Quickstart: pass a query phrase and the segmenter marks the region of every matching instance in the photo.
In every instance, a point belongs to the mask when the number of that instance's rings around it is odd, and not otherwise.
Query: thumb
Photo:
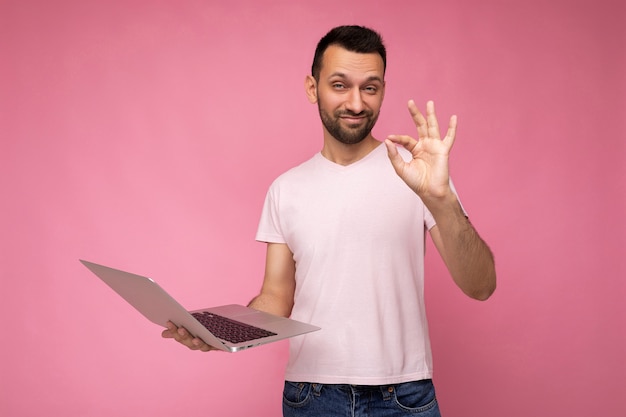
[[[395,143],[389,139],[385,139],[385,144],[387,148],[387,153],[393,167],[397,174],[401,172],[405,162],[399,153]]]

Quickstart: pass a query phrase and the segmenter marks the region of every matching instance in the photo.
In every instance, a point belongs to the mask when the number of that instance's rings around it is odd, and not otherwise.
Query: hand
[[[448,159],[455,137],[457,122],[456,116],[451,116],[446,136],[441,139],[433,101],[428,101],[426,105],[426,118],[418,109],[414,101],[410,100],[408,104],[408,108],[417,128],[418,140],[406,135],[390,135],[385,141],[391,162],[397,174],[424,200],[434,199],[444,197],[450,192]],[[411,153],[412,157],[411,161],[405,162],[396,148],[395,144],[401,145]]]
[[[201,339],[193,337],[186,329],[182,327],[178,327],[173,323],[168,321],[167,328],[161,334],[163,338],[172,338],[192,350],[199,350],[205,352],[212,350],[219,350],[205,343]]]

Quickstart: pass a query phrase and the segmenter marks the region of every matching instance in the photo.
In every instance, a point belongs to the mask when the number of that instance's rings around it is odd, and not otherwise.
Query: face
[[[330,45],[324,53],[320,75],[318,83],[312,76],[307,77],[307,94],[311,102],[317,103],[321,119],[325,129],[325,133],[340,142],[346,144],[357,144],[370,135],[378,117],[384,94],[384,65],[381,57],[377,53],[365,54],[352,52],[335,45]]]

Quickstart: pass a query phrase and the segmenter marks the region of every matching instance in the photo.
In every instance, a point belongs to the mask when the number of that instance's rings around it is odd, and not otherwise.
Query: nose
[[[361,92],[360,88],[353,88],[349,93],[346,102],[346,108],[356,114],[360,113],[365,109],[365,105],[362,99]]]

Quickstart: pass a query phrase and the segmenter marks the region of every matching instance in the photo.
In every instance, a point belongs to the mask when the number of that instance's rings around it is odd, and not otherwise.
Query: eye
[[[337,82],[332,84],[332,88],[340,90],[346,88],[344,84],[342,83]]]
[[[367,86],[363,88],[364,91],[371,94],[376,94],[378,90],[379,89],[375,86]]]

